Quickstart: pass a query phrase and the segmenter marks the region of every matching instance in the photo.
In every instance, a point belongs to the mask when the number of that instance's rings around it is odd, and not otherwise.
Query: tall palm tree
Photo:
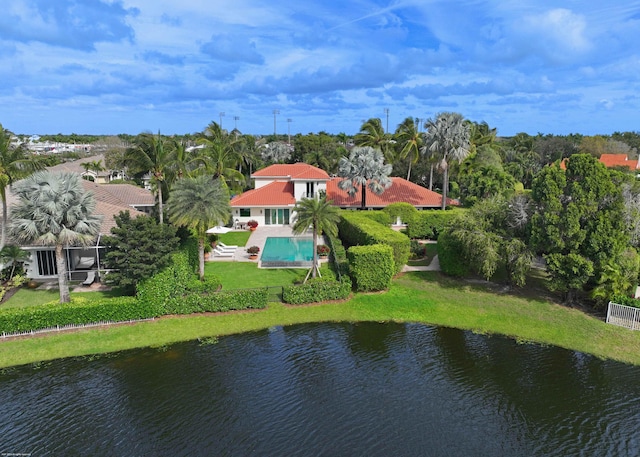
[[[221,128],[219,124],[215,122],[211,122],[204,131],[202,136],[197,143],[204,145],[204,154],[206,158],[206,164],[207,172],[212,174],[216,178],[220,178],[226,183],[229,188],[236,190],[241,190],[244,183],[244,176],[236,168],[240,160],[235,148],[236,148],[238,141],[237,137],[229,134]]]
[[[391,143],[389,135],[386,134],[380,118],[371,118],[363,123],[359,132],[354,136],[354,141],[357,146],[368,146],[380,150],[383,154],[386,160],[390,163],[393,158],[391,155]]]
[[[400,149],[399,156],[400,158],[404,159],[408,158],[409,167],[408,165],[407,181],[410,179],[412,165],[416,163],[420,156],[420,150],[422,147],[422,136],[419,132],[415,122],[413,118],[407,117],[397,128],[395,134],[395,138]]]
[[[23,147],[18,146],[16,147],[11,144],[11,133],[3,128],[2,124],[0,124],[0,198],[2,202],[2,225],[0,237],[0,250],[6,245],[6,238],[8,221],[7,188],[11,186],[15,182],[33,172],[44,167],[42,163],[27,155]]]
[[[67,267],[63,247],[73,245],[88,245],[94,241],[99,232],[102,216],[92,215],[96,204],[93,194],[85,192],[79,174],[69,173],[58,174],[47,171],[40,171],[15,185],[15,192],[19,199],[18,203],[12,207],[10,230],[17,243],[55,246],[56,263],[61,303],[68,303],[70,299],[67,277]]]
[[[204,245],[207,234],[206,230],[212,226],[223,225],[228,221],[231,215],[231,209],[229,203],[229,196],[227,188],[220,178],[215,179],[208,175],[200,175],[195,177],[187,177],[176,181],[171,190],[171,194],[167,204],[169,218],[174,224],[184,226],[194,231],[198,240],[199,262],[199,272],[200,280],[204,279]]]
[[[459,162],[468,156],[470,152],[470,132],[469,125],[459,113],[449,113],[445,112],[440,114],[434,119],[429,119],[426,124],[427,130],[424,137],[424,152],[435,154],[440,162],[439,166],[443,173],[443,181],[441,209],[446,209],[446,204],[449,181],[449,165],[450,161],[455,160]]]
[[[160,225],[164,222],[163,193],[163,187],[170,185],[166,181],[169,176],[171,176],[170,171],[175,162],[175,152],[170,141],[159,134],[142,133],[135,138],[132,147],[126,150],[124,159],[124,163],[127,167],[135,172],[149,172],[151,176],[151,183],[158,202],[159,218]]]
[[[339,189],[346,190],[351,197],[356,194],[360,187],[362,191],[361,204],[361,209],[366,209],[366,193],[367,187],[376,194],[382,194],[384,190],[391,186],[391,179],[388,177],[392,170],[392,165],[384,163],[384,157],[380,151],[368,146],[363,147],[353,147],[348,158],[344,157],[340,159],[338,175],[345,178],[338,183]]]
[[[318,271],[317,239],[320,234],[326,233],[332,236],[337,236],[337,225],[340,218],[337,207],[333,206],[331,201],[326,201],[326,194],[316,198],[304,198],[296,203],[293,210],[295,212],[292,230],[294,234],[299,235],[305,233],[311,226],[313,233],[313,265],[311,269],[311,275],[314,279]]]

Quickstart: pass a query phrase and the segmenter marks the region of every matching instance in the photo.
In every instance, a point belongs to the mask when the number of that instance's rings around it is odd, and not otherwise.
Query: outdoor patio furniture
[[[217,247],[220,247],[225,250],[229,250],[233,249],[234,250],[238,248],[238,246],[236,245],[227,245],[223,243],[220,241],[217,242]]]
[[[214,256],[221,257],[233,257],[235,253],[235,249],[229,250],[225,250],[217,248],[216,247],[213,251]]]

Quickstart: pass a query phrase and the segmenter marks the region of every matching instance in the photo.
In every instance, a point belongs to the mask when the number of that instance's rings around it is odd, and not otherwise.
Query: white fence
[[[606,322],[633,330],[640,330],[640,309],[638,308],[622,305],[611,302],[609,302],[608,306]]]

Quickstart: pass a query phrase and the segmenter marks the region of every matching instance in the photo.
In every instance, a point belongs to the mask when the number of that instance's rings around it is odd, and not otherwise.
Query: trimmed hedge
[[[234,310],[253,309],[261,309],[266,308],[268,301],[268,288],[261,288],[259,289],[246,289],[225,291],[206,293],[189,293],[181,297],[176,297],[165,304],[164,308],[167,314],[187,314],[207,312],[221,312]]]
[[[401,233],[394,230],[387,226],[377,223],[363,213],[369,212],[353,211],[343,211],[341,214],[341,219],[338,225],[339,235],[344,244],[349,247],[354,246],[361,246],[379,244],[384,244],[390,246],[393,251],[393,258],[395,265],[395,273],[399,273],[407,262],[410,254],[410,241],[408,237]]]
[[[438,239],[439,234],[443,232],[453,219],[459,216],[463,209],[452,209],[450,210],[427,210],[417,211],[412,220],[408,223],[407,230],[407,236],[413,239],[430,239],[434,240]]]
[[[368,210],[364,211],[359,211],[358,214],[366,217],[380,224],[387,226],[391,225],[392,221],[388,213],[383,210]]]
[[[394,224],[399,216],[401,220],[404,224],[410,224],[416,216],[418,214],[418,210],[412,205],[408,203],[404,202],[396,202],[390,204],[383,209],[384,212],[388,214],[392,225]]]
[[[169,303],[177,298],[182,297],[186,294],[195,276],[194,272],[191,268],[189,254],[183,250],[173,255],[172,264],[152,277],[145,280],[138,284],[137,291],[137,298],[142,301],[152,303],[162,309]]]
[[[469,266],[461,253],[463,252],[461,245],[458,240],[447,231],[445,231],[438,236],[438,257],[441,270],[445,274],[458,277],[466,277],[469,273]]]
[[[347,257],[346,250],[343,245],[339,238],[330,236],[330,235],[325,233],[324,235],[327,240],[329,245],[331,249],[331,257],[335,268],[339,278],[349,274],[349,265]]]
[[[352,289],[351,279],[345,274],[340,281],[330,280],[325,280],[321,278],[310,279],[307,283],[303,284],[287,286],[283,288],[283,302],[290,304],[301,304],[319,302],[330,300],[346,299],[350,294]]]
[[[85,298],[74,297],[70,303],[63,304],[56,302],[25,308],[9,308],[0,311],[0,333],[17,333],[69,325],[79,325],[102,322],[116,322],[152,318],[160,315],[158,308],[152,303],[138,300],[134,297],[124,296],[97,301],[90,301]]]
[[[385,290],[389,288],[395,271],[395,263],[393,257],[393,250],[391,246],[379,244],[364,246],[354,246],[348,249],[347,253],[351,267],[351,274],[355,287],[356,291],[374,291]]]

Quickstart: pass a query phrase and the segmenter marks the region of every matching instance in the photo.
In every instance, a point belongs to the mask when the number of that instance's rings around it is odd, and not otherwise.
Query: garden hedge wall
[[[393,277],[395,273],[395,264],[393,256],[393,250],[391,246],[379,244],[364,246],[353,246],[347,250],[347,253],[351,268],[351,275],[356,291],[360,292],[364,292],[385,290],[389,288]]]
[[[393,230],[389,227],[376,222],[365,215],[366,211],[342,211],[340,221],[338,225],[339,233],[340,238],[347,247],[380,244],[389,245],[393,251],[393,258],[395,265],[395,273],[399,273],[407,262],[410,254],[410,241],[408,237],[401,233]]]
[[[459,277],[466,277],[470,271],[465,258],[461,255],[462,249],[460,242],[447,231],[443,231],[438,238],[438,256],[440,267],[442,272],[449,275]]]
[[[283,301],[288,304],[301,304],[343,299],[349,298],[352,288],[351,279],[345,273],[338,282],[332,279],[314,278],[309,280],[303,284],[287,286],[283,288]]]
[[[417,211],[411,221],[409,221],[407,228],[407,237],[414,239],[429,239],[434,240],[438,239],[439,234],[442,233],[452,220],[459,216],[463,209],[451,209],[449,210],[427,210]]]
[[[25,308],[11,308],[0,310],[0,333],[10,334],[57,327],[55,326],[79,325],[104,322],[119,322],[157,317],[159,314],[158,309],[153,303],[141,301],[129,296],[124,296],[97,301],[90,301],[85,298],[75,297],[71,303],[62,304],[57,302]]]

